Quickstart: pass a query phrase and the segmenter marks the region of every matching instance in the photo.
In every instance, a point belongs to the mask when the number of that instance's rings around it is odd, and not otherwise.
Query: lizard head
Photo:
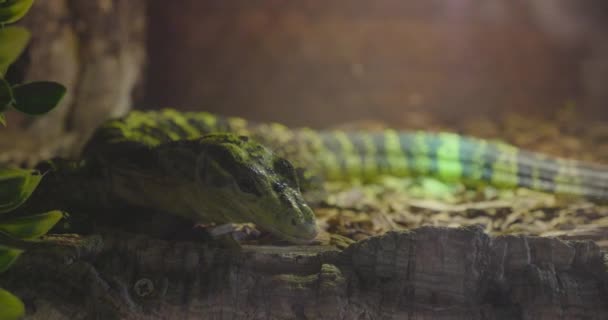
[[[276,155],[268,149],[246,137],[223,133],[204,135],[198,142],[201,147],[196,166],[196,175],[201,197],[201,206],[212,216],[218,215],[218,220],[229,222],[251,222],[290,242],[305,243],[316,237],[317,231],[314,213],[304,200],[299,188],[296,172],[290,162]]]

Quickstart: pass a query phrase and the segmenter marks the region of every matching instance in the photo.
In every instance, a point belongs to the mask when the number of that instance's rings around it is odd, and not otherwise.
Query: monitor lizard
[[[170,109],[157,111],[133,111],[124,117],[109,120],[99,127],[86,145],[79,161],[53,160],[47,162],[47,175],[37,192],[53,199],[51,207],[73,202],[110,208],[117,203],[152,209],[184,217],[194,221],[220,223],[252,222],[282,239],[295,243],[308,243],[318,234],[314,214],[301,192],[317,187],[320,180],[347,180],[355,178],[370,181],[382,175],[403,176],[430,176],[446,181],[457,181],[472,185],[486,184],[501,188],[523,187],[546,192],[579,196],[596,200],[608,200],[608,166],[554,157],[520,149],[512,145],[449,133],[411,132],[388,129],[379,131],[291,129],[278,123],[254,123],[238,117],[223,117],[204,112],[180,112]]]

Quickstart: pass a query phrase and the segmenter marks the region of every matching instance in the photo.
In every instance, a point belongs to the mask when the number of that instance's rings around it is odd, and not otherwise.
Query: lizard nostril
[[[292,218],[291,220],[291,224],[294,226],[298,225],[297,224],[297,222],[296,218]]]

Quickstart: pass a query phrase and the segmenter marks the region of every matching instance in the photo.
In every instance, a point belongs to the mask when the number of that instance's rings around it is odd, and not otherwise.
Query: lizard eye
[[[274,170],[280,175],[288,180],[292,187],[294,187],[298,188],[298,182],[296,174],[296,172],[293,166],[288,160],[282,158],[278,158],[274,163]]]

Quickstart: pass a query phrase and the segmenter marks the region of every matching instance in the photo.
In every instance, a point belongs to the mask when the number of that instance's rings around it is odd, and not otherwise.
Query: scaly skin
[[[245,136],[239,136],[232,133],[211,133],[192,139],[174,139],[170,134],[164,135],[158,130],[156,137],[162,137],[163,141],[144,140],[152,136],[144,135],[124,141],[88,147],[85,159],[93,166],[104,169],[102,183],[106,192],[111,191],[107,199],[119,199],[131,205],[167,212],[200,222],[209,223],[253,222],[276,235],[292,242],[306,242],[315,238],[317,232],[314,214],[303,198],[299,188],[296,172],[290,162],[277,156],[265,147]],[[103,128],[98,134],[108,133]]]
[[[503,188],[524,187],[541,191],[581,196],[599,200],[608,199],[608,166],[586,163],[578,161],[558,158],[522,150],[511,145],[447,133],[407,132],[388,130],[380,132],[350,131],[316,131],[309,129],[289,129],[279,124],[252,124],[241,118],[225,118],[202,112],[194,113],[182,113],[172,110],[165,110],[158,112],[133,112],[125,118],[108,122],[103,126],[89,145],[89,149],[98,148],[118,142],[136,139],[152,146],[169,140],[192,139],[211,132],[228,132],[249,136],[301,168],[307,169],[307,174],[321,177],[326,180],[346,180],[354,178],[372,180],[381,175],[405,176],[418,175],[432,176],[448,181],[462,181],[471,185],[488,184]]]
[[[380,175],[405,176],[432,176],[442,180],[463,182],[469,185],[491,185],[501,188],[523,187],[535,190],[559,194],[580,196],[595,200],[603,201],[608,199],[608,166],[603,166],[549,156],[520,149],[504,143],[494,142],[448,133],[410,132],[400,132],[391,130],[376,133],[335,131],[331,132],[309,132],[305,134],[306,140],[313,141],[311,151],[319,161],[317,169],[323,177],[331,180],[358,177],[369,181]]]
[[[108,121],[98,129],[86,147],[82,157],[90,166],[104,169],[104,181],[96,194],[113,193],[108,198],[117,197],[133,205],[154,208],[200,221],[222,222],[253,222],[281,237],[294,242],[307,242],[316,235],[314,215],[303,199],[292,163],[306,171],[300,173],[300,181],[315,176],[328,180],[345,180],[355,178],[371,181],[381,175],[405,176],[416,175],[432,176],[447,181],[460,181],[475,185],[488,184],[503,188],[524,187],[542,191],[581,196],[601,200],[608,199],[608,167],[552,157],[522,150],[510,145],[446,133],[384,131],[380,132],[348,131],[316,131],[304,128],[291,130],[279,124],[253,124],[239,118],[218,117],[204,112],[182,113],[168,109],[157,112],[132,112],[124,118]]]

